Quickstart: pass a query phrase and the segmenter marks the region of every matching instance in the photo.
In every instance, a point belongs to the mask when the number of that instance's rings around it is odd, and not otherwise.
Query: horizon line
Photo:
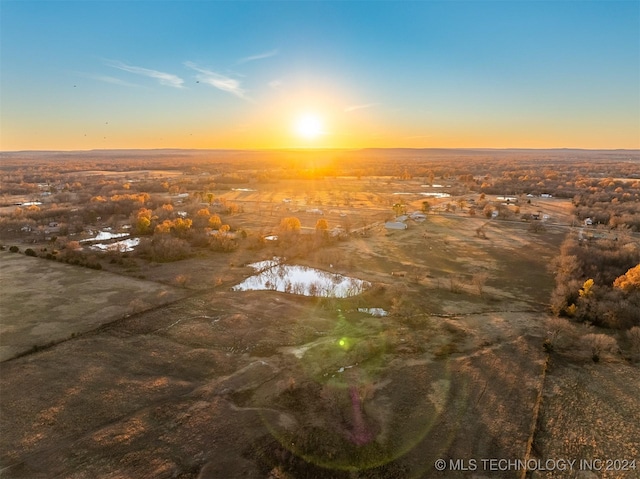
[[[102,148],[80,149],[31,149],[9,150],[0,150],[0,154],[11,153],[71,153],[94,152],[123,151],[223,151],[231,152],[236,151],[272,152],[277,151],[351,151],[374,150],[454,150],[477,151],[586,151],[619,151],[640,152],[640,148],[593,148],[571,147],[545,147],[541,148],[527,147],[354,147],[350,148],[346,147],[292,147],[270,148],[197,148],[171,147],[151,148]]]

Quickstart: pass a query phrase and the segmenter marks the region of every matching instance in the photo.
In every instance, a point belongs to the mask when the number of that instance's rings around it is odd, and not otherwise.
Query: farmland
[[[598,167],[623,179],[628,163],[593,153],[545,153],[541,160],[532,152],[493,153],[431,152],[433,158],[407,159],[403,152],[387,152],[388,158],[353,152],[348,170],[337,172],[330,158],[282,153],[295,168],[282,171],[270,155],[247,154],[243,161],[198,152],[175,161],[180,167],[168,170],[171,157],[159,155],[155,173],[147,154],[110,162],[104,152],[84,164],[73,155],[61,158],[9,158],[3,171],[5,214],[2,225],[2,327],[0,471],[3,477],[362,478],[480,477],[521,478],[525,470],[484,468],[481,460],[640,459],[640,377],[629,328],[603,327],[552,312],[550,305],[559,256],[567,237],[616,242],[633,259],[640,249],[640,239],[634,229],[588,225],[576,213],[576,194],[562,195]],[[255,273],[247,264],[272,259],[364,280],[371,286],[360,294],[341,298],[307,296],[275,291],[234,291],[230,289]],[[91,250],[97,230],[141,237],[140,251]],[[594,332],[614,339],[618,347],[600,350],[596,361],[583,339]],[[527,477],[593,477],[577,469],[561,475],[556,471],[529,471]],[[406,230],[386,230],[384,222],[419,210],[424,215],[406,218]],[[639,470],[595,471],[600,478],[638,478]],[[637,194],[631,182],[613,180],[612,195]],[[547,168],[544,192],[530,166],[539,160]],[[476,471],[451,469],[473,459],[480,465]],[[149,211],[150,227],[139,231],[142,208]],[[389,314],[375,317],[362,308],[381,308]],[[211,227],[214,214],[229,229]],[[299,219],[300,229],[288,229],[292,217]],[[434,467],[438,458],[447,461],[445,471]],[[177,218],[193,220],[187,232]],[[523,179],[501,173],[520,169]],[[593,219],[603,213],[590,203]],[[26,199],[41,205],[15,206]]]

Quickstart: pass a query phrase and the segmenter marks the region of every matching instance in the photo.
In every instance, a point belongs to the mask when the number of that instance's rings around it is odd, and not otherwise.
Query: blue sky
[[[112,1],[59,1],[1,0],[1,149],[180,148],[379,147],[523,147],[640,148],[640,1],[456,1],[336,2]],[[295,128],[303,116],[315,116],[318,130],[305,135]]]

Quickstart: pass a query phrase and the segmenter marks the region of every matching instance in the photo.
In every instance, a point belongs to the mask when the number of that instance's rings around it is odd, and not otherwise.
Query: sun
[[[322,120],[317,115],[311,114],[305,114],[297,119],[295,123],[295,129],[297,134],[304,139],[309,140],[313,140],[324,134]]]

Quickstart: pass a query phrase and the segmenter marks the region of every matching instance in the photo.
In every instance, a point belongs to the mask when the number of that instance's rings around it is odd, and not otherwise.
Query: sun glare
[[[314,115],[308,114],[298,118],[296,121],[295,126],[296,133],[301,137],[307,140],[312,140],[317,138],[323,134],[323,127],[321,119]]]

